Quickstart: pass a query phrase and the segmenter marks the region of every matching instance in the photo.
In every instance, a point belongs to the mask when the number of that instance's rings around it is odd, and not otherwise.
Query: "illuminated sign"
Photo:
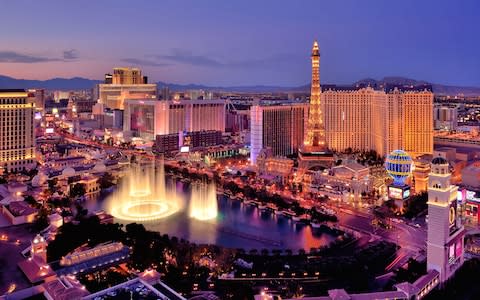
[[[456,201],[452,201],[450,202],[449,213],[449,225],[450,233],[454,232],[457,227],[456,228],[457,210],[457,203]]]
[[[399,200],[404,200],[409,198],[410,196],[410,187],[408,186],[399,187],[393,186],[389,186],[388,189],[388,195],[390,199]]]
[[[462,191],[457,191],[457,201],[461,202],[465,199],[463,199],[463,195]]]
[[[463,252],[462,245],[462,240],[458,240],[456,243],[456,247],[455,254],[456,257],[460,257],[461,256]]]
[[[463,253],[462,240],[460,239],[448,246],[448,263],[451,264],[455,263],[457,259],[457,258],[461,257],[462,253]]]
[[[470,201],[480,202],[480,198],[476,196],[476,192],[467,190],[466,192],[466,196],[465,198]]]
[[[389,197],[393,199],[403,199],[402,196],[402,189],[393,187],[389,187]]]
[[[455,260],[455,244],[453,244],[449,246],[448,255],[448,261],[450,264],[454,262]]]
[[[47,134],[51,134],[54,133],[54,129],[52,128],[46,128],[45,131]]]
[[[180,152],[182,153],[186,153],[189,152],[189,147],[187,146],[183,146],[180,148]]]

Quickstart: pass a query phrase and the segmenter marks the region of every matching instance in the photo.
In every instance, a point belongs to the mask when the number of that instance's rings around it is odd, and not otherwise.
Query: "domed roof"
[[[38,187],[44,184],[48,178],[44,173],[40,172],[32,178],[32,186]]]
[[[104,172],[106,171],[106,167],[104,163],[100,162],[96,164],[93,169],[93,172]]]
[[[62,171],[62,175],[68,177],[74,176],[75,175],[75,171],[72,167],[68,167],[66,168]]]
[[[444,158],[440,156],[437,157],[436,157],[432,160],[431,164],[436,165],[444,165],[448,164],[448,161]]]

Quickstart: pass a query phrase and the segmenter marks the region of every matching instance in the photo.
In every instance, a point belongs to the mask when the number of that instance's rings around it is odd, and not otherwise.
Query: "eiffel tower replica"
[[[333,163],[334,159],[333,154],[328,148],[325,136],[325,131],[322,107],[320,81],[319,67],[320,63],[320,55],[317,41],[315,41],[313,45],[311,58],[312,64],[312,72],[311,91],[308,120],[304,143],[299,152],[299,169],[307,170],[315,167],[326,168],[330,167]]]

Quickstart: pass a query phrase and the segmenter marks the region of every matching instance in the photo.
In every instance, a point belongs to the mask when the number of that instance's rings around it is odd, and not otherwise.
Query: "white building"
[[[98,84],[94,90],[94,97],[107,108],[112,109],[124,109],[124,103],[125,99],[157,99],[157,84],[148,84],[146,77],[142,76],[141,70],[134,68],[114,68],[114,74],[109,76],[109,80],[106,79],[105,83],[101,84]]]
[[[35,108],[33,95],[28,94],[25,90],[16,89],[14,90],[0,90],[0,168],[4,171],[18,171],[32,168],[36,165],[35,154],[34,117]]]
[[[182,132],[193,132],[205,130],[213,130],[225,132],[225,101],[221,100],[173,100],[169,101],[143,100],[132,100],[128,99],[125,103],[124,119],[123,126],[124,131],[145,139],[154,140],[157,135],[163,135]]]
[[[434,110],[434,124],[435,130],[442,130],[449,131],[456,130],[458,124],[457,120],[458,116],[458,110],[456,106],[435,105]]]
[[[428,217],[429,215],[427,242],[427,270],[437,270],[440,274],[440,282],[446,282],[464,262],[464,239],[465,231],[460,217],[460,213],[457,213],[457,197],[458,187],[450,184],[451,174],[449,170],[449,165],[446,159],[440,156],[433,159],[431,165],[431,173],[429,174],[428,193]]]
[[[284,103],[286,104],[263,105],[257,104],[252,106],[250,111],[251,121],[251,132],[250,136],[251,144],[251,150],[250,155],[251,163],[254,164],[260,152],[264,149],[270,149],[273,156],[285,156],[296,153],[304,140],[306,124],[308,120],[308,103]]]

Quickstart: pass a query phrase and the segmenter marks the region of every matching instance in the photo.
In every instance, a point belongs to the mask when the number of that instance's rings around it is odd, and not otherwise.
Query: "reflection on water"
[[[227,247],[248,249],[255,248],[280,249],[278,248],[296,250],[302,248],[306,250],[328,244],[334,240],[334,236],[312,227],[295,222],[288,218],[266,211],[261,211],[257,207],[244,204],[237,200],[232,200],[224,196],[218,196],[218,215],[215,219],[201,221],[190,217],[190,210],[183,210],[166,218],[143,223],[147,229],[192,241],[190,242],[216,244]],[[167,179],[167,186],[171,187],[176,186],[177,198],[190,199],[191,188],[189,184],[184,184]],[[86,208],[90,210],[106,209],[103,199],[86,201]]]

